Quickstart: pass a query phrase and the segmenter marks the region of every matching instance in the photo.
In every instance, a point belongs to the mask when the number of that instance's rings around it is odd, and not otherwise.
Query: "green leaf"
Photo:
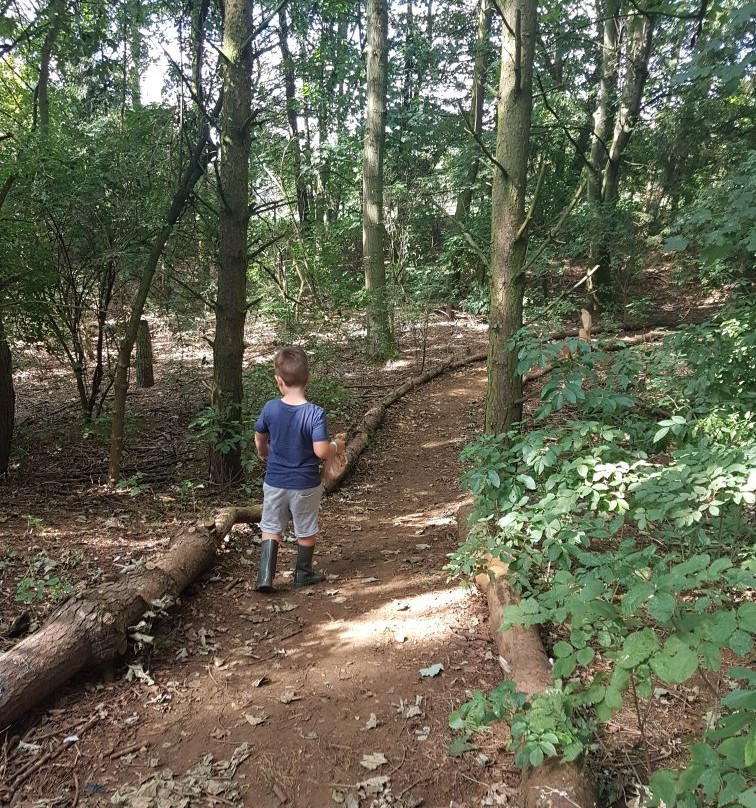
[[[652,656],[650,662],[651,666],[658,676],[666,682],[673,684],[679,684],[690,678],[698,668],[698,656],[690,647],[674,635],[667,639],[661,652]]]
[[[462,756],[465,752],[477,749],[477,746],[464,737],[457,737],[450,742],[448,748],[448,754],[452,757],[457,758]]]
[[[747,739],[745,749],[745,763],[748,768],[756,765],[756,727],[752,727]]]
[[[664,250],[668,252],[678,252],[683,251],[687,248],[689,241],[681,235],[676,235],[666,239],[664,243]]]
[[[737,798],[739,803],[747,808],[756,808],[756,786],[751,786],[748,790],[741,793]]]
[[[603,701],[606,706],[614,710],[622,709],[622,695],[620,691],[612,687],[606,688]]]
[[[735,630],[729,638],[728,646],[733,652],[742,657],[748,656],[753,648],[753,638],[747,633],[740,630]]]
[[[738,617],[738,625],[741,630],[756,634],[756,602],[749,601],[744,603],[739,607],[737,615]]]
[[[659,642],[653,630],[646,628],[632,634],[626,637],[621,650],[616,661],[618,666],[622,668],[631,669],[644,662],[659,648]]]
[[[654,797],[664,802],[667,806],[671,806],[675,805],[677,794],[677,774],[669,770],[665,769],[652,773],[650,780],[650,786]]]
[[[668,624],[675,612],[677,602],[674,596],[668,593],[661,592],[654,595],[648,602],[647,607],[649,614],[653,619],[662,624]]]

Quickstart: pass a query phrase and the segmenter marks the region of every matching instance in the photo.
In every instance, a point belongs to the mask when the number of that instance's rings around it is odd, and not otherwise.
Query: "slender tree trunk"
[[[493,14],[493,0],[481,0],[479,11],[470,112],[469,117],[469,127],[476,138],[481,137],[485,92],[485,80],[491,60],[490,34]],[[473,156],[469,164],[465,186],[457,197],[455,218],[458,223],[464,224],[467,219],[472,201],[473,189],[478,175],[479,159],[477,152],[477,143],[473,148]]]
[[[12,357],[1,317],[0,320],[0,478],[8,473],[15,421],[15,394],[12,371]],[[0,188],[0,208],[1,210],[5,201],[15,180],[15,175],[9,175]],[[4,290],[0,285],[0,293]],[[2,301],[2,294],[0,294],[0,303]]]
[[[127,7],[128,16],[127,20],[130,52],[130,59],[128,75],[128,87],[132,109],[136,110],[142,108],[140,79],[144,50],[141,27],[144,21],[144,9],[141,0],[131,0]]]
[[[48,26],[41,52],[39,77],[36,92],[36,111],[38,115],[38,121],[39,131],[44,135],[49,129],[49,99],[48,90],[50,70],[53,48],[62,28],[66,6],[66,0],[51,0],[48,9]]]
[[[7,474],[9,467],[15,419],[15,392],[13,382],[13,375],[11,351],[6,338],[2,322],[0,320],[0,478]]]
[[[612,204],[618,199],[619,175],[620,165],[631,136],[637,122],[648,73],[648,64],[651,52],[653,24],[649,16],[639,14],[630,21],[626,72],[623,81],[623,92],[615,120],[611,147],[606,164],[603,181],[602,196],[604,204]]]
[[[489,330],[488,386],[484,427],[488,433],[499,434],[508,431],[522,417],[522,377],[517,371],[517,351],[508,344],[521,327],[524,287],[524,266],[527,244],[525,201],[532,103],[532,73],[537,20],[537,0],[502,0],[503,20],[500,78],[498,96],[497,145],[492,194],[491,292]]]
[[[136,350],[136,368],[137,386],[140,388],[148,388],[154,386],[153,355],[151,338],[148,321],[143,319],[140,321],[137,333]]]
[[[302,174],[302,161],[297,109],[294,65],[288,42],[288,24],[285,7],[279,11],[279,41],[282,58],[282,66],[286,96],[286,109],[297,203],[297,209],[300,229],[303,234],[307,227],[309,209],[310,205],[307,184]]]
[[[600,62],[600,81],[593,118],[593,129],[591,135],[590,165],[587,194],[590,202],[597,205],[601,202],[601,191],[604,166],[609,154],[609,134],[613,129],[619,58],[618,50],[619,44],[619,4],[618,0],[606,0],[597,3],[597,15],[603,19],[603,39]]]
[[[206,160],[206,148],[209,130],[205,126],[167,212],[165,222],[155,239],[142,271],[140,282],[123,338],[119,348],[114,386],[114,396],[111,429],[108,479],[111,486],[115,486],[120,479],[121,461],[124,445],[124,432],[126,401],[131,356],[151,284],[161,256],[172,230],[182,214],[195,185],[204,172]]]
[[[623,78],[623,90],[615,117],[612,140],[604,170],[601,194],[604,216],[611,212],[616,204],[619,194],[619,179],[621,163],[632,133],[637,122],[647,78],[653,31],[653,24],[650,17],[639,13],[628,22],[627,37],[626,67]],[[603,242],[596,258],[599,268],[594,277],[597,297],[602,306],[612,300],[611,254],[613,234],[602,227],[601,236]]]
[[[217,413],[221,439],[231,448],[223,452],[216,446],[210,446],[210,477],[214,482],[223,484],[241,479],[242,473],[240,441],[228,442],[241,430],[243,339],[246,310],[248,197],[250,132],[252,48],[251,44],[252,24],[250,0],[226,0],[224,20],[223,53],[223,112],[221,120],[221,135],[222,143],[220,173],[220,262],[215,310],[216,322],[212,403]]]
[[[386,0],[367,0],[367,105],[363,161],[363,260],[367,298],[367,319],[368,353],[375,359],[388,355],[394,347],[390,324],[384,257],[383,173],[386,115],[388,10]]]

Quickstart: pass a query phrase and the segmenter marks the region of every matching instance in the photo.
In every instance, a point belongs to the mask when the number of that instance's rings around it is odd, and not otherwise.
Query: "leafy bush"
[[[479,527],[450,558],[449,570],[469,575],[488,553],[509,563],[509,581],[522,599],[505,610],[503,626],[555,626],[559,637],[553,648],[555,688],[512,711],[513,746],[519,765],[537,765],[542,756],[559,755],[571,759],[586,748],[586,726],[610,719],[628,699],[652,698],[656,679],[673,685],[683,683],[702,669],[721,670],[724,651],[744,658],[752,652],[756,625],[756,605],[747,598],[755,584],[756,561],[748,527],[756,497],[756,439],[753,428],[754,379],[750,368],[754,313],[740,302],[714,323],[688,328],[668,340],[657,353],[623,351],[614,356],[576,341],[543,385],[535,427],[529,433],[482,437],[462,452],[469,465],[464,480],[474,494]],[[722,699],[722,707],[739,717],[725,719],[691,750],[691,774],[659,774],[651,784],[667,805],[691,806],[695,787],[707,796],[719,794],[717,805],[753,805],[744,784],[752,769],[755,743],[743,712],[752,709],[756,692],[750,679],[746,688]],[[520,344],[521,369],[555,362],[554,349],[524,338]],[[544,423],[553,413],[568,410],[558,425]],[[704,775],[701,761],[719,761],[711,774]],[[661,365],[676,372],[659,376]],[[596,675],[586,669],[600,661]],[[658,418],[661,401],[666,417]]]

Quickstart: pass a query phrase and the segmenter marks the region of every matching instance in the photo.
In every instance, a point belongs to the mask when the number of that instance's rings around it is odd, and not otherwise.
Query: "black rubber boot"
[[[273,581],[275,576],[278,547],[278,541],[269,539],[262,541],[260,557],[260,564],[256,583],[254,587],[256,591],[265,592],[269,592],[273,591]]]
[[[298,544],[297,558],[294,579],[294,587],[298,588],[323,582],[326,577],[324,573],[312,570],[312,563],[314,547],[306,547]]]

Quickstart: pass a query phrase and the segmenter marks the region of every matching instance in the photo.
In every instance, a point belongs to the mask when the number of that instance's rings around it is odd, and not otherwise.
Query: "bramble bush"
[[[658,347],[607,352],[575,340],[569,360],[557,360],[556,351],[523,334],[519,343],[520,371],[554,363],[530,432],[481,437],[462,451],[468,468],[463,480],[475,495],[477,526],[450,559],[448,568],[460,577],[477,571],[488,553],[509,563],[509,581],[520,602],[505,609],[503,626],[550,626],[558,638],[553,647],[555,686],[525,703],[507,689],[477,698],[488,706],[471,713],[464,707],[452,716],[452,728],[471,736],[470,716],[479,717],[478,728],[501,714],[512,724],[512,747],[519,765],[536,765],[550,755],[573,759],[590,747],[593,727],[628,705],[636,709],[645,745],[645,724],[638,700],[653,698],[656,681],[676,686],[707,670],[720,671],[724,655],[748,658],[756,631],[756,605],[750,597],[756,581],[752,521],[756,492],[755,381],[750,363],[756,343],[756,315],[746,299],[709,324],[686,327]],[[682,772],[660,771],[651,775],[652,802],[668,806],[756,806],[753,778],[756,773],[756,679],[743,668],[729,673],[746,684],[719,700],[710,714],[715,717],[700,742],[690,748],[690,763]],[[546,420],[555,412],[562,413],[558,424]]]

